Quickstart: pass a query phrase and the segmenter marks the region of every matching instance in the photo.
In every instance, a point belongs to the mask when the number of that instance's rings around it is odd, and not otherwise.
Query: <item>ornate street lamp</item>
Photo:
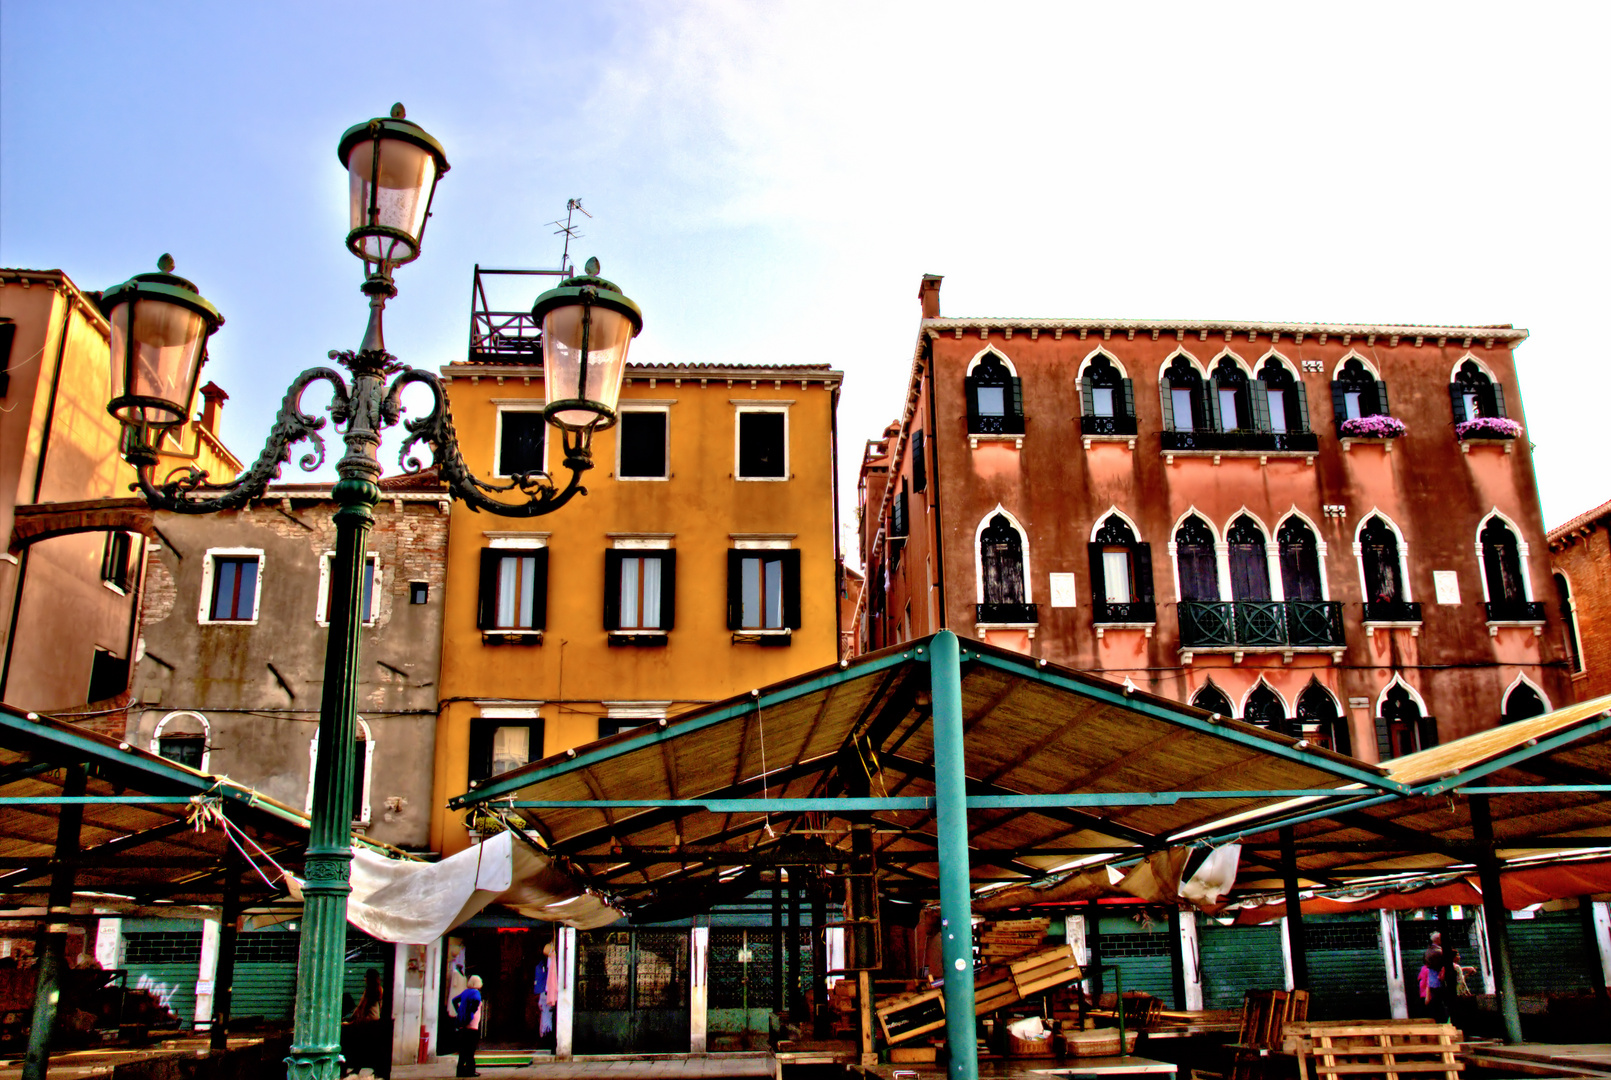
[[[473,509],[520,518],[552,513],[584,490],[580,478],[591,466],[591,434],[614,423],[628,347],[642,326],[641,311],[615,285],[597,276],[597,260],[538,299],[533,315],[541,322],[549,422],[562,431],[569,479],[562,489],[540,471],[516,476],[498,485],[473,476],[462,459],[442,383],[434,373],[401,365],[384,347],[381,318],[387,300],[396,295],[392,270],[417,258],[437,180],[449,169],[442,146],[395,106],[389,116],[354,126],[342,136],[337,153],[349,173],[352,224],[346,246],[364,262],[371,317],[360,349],[328,354],[351,374],[351,385],[333,367],[311,367],[292,380],[265,447],[253,465],[229,485],[208,484],[207,474],[188,465],[156,478],[158,438],[186,418],[209,336],[224,321],[189,282],[172,274],[172,259],[164,255],[160,273],[139,275],[104,295],[102,305],[113,325],[113,397],[108,410],[125,425],[124,457],[137,471],[137,487],[155,508],[182,513],[204,513],[244,506],[263,492],[303,439],[316,445],[298,464],[311,472],[325,461],[324,419],[304,412],[300,397],[314,381],[332,386],[331,416],[346,446],[332,491],[337,537],[304,891],[305,904],[289,1077],[334,1080],[340,1075],[340,1027],[350,849],[352,762],[357,703],[362,557],[380,493],[379,434],[402,418],[401,391],[410,384],[422,384],[433,397],[429,414],[401,422],[407,434],[399,458],[406,473],[424,469],[411,449],[423,442],[451,493]]]

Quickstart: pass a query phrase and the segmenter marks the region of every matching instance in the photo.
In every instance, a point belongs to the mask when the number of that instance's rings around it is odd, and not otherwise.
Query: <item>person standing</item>
[[[1443,950],[1441,932],[1433,931],[1423,958],[1423,976],[1425,983],[1424,999],[1433,1019],[1440,1023],[1447,1023],[1450,1018],[1448,965]]]
[[[455,1077],[475,1077],[480,1075],[475,1069],[475,1054],[479,1040],[481,1015],[483,1004],[481,989],[483,982],[480,976],[473,975],[468,978],[467,988],[453,999],[458,1043],[458,1057]]]

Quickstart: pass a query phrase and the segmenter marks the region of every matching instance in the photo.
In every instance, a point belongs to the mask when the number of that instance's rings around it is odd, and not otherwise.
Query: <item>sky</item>
[[[593,256],[646,314],[631,359],[647,363],[830,363],[846,372],[840,413],[841,501],[852,508],[861,447],[899,413],[916,335],[920,276],[944,274],[943,315],[1522,325],[1532,333],[1516,354],[1546,523],[1553,525],[1611,498],[1611,482],[1598,476],[1606,384],[1598,342],[1608,282],[1607,5],[1576,4],[1011,4],[760,2],[267,4],[0,0],[0,266],[62,269],[84,289],[103,289],[151,268],[164,251],[226,316],[205,375],[229,391],[223,437],[244,459],[256,456],[293,374],[361,341],[366,318],[359,261],[346,253],[346,176],[334,152],[341,132],[399,102],[445,146],[452,168],[440,185],[420,260],[402,269],[387,315],[387,346],[407,363],[433,369],[464,355],[473,267],[555,267],[562,246],[550,223],[578,196],[590,212],[572,258]]]

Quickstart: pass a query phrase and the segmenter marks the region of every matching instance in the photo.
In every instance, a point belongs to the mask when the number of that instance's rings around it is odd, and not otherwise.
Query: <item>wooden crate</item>
[[[1297,1056],[1300,1080],[1309,1080],[1311,1073],[1318,1080],[1332,1080],[1342,1076],[1354,1080],[1365,1077],[1381,1077],[1392,1080],[1405,1076],[1425,1080],[1436,1077],[1457,1080],[1464,1065],[1458,1058],[1462,1033],[1452,1025],[1414,1021],[1361,1021],[1333,1023],[1289,1023],[1285,1029],[1285,1049]]]
[[[878,1024],[886,1042],[891,1045],[943,1028],[945,1024],[944,996],[938,989],[889,999],[875,1009]]]
[[[1010,977],[997,977],[991,981],[976,983],[975,990],[975,1015],[982,1015],[1014,1003],[1022,998]]]
[[[929,1046],[891,1047],[889,1051],[889,1059],[892,1064],[915,1063],[935,1063],[937,1059],[937,1047]]]
[[[1080,979],[1082,972],[1075,959],[1072,946],[1062,945],[1038,952],[1008,965],[1011,979],[1020,997],[1026,997]]]

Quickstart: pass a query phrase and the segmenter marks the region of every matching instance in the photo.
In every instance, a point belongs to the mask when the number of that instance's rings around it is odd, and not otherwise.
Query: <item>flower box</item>
[[[1400,437],[1407,433],[1407,427],[1403,421],[1395,417],[1384,415],[1373,415],[1364,417],[1346,419],[1340,427],[1341,436],[1352,438],[1389,439]]]
[[[1457,424],[1454,430],[1458,439],[1518,439],[1523,433],[1523,428],[1517,421],[1501,417],[1477,417]]]

